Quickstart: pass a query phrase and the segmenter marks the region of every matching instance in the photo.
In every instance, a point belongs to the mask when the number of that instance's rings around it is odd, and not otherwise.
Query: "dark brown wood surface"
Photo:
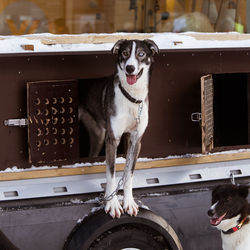
[[[155,60],[151,77],[149,99],[150,103],[149,114],[149,124],[142,141],[142,148],[140,157],[165,157],[169,155],[180,155],[190,153],[201,153],[201,129],[199,124],[191,121],[191,113],[201,111],[200,89],[200,77],[207,74],[244,73],[250,73],[250,48],[228,48],[226,49],[202,49],[162,50]],[[0,169],[3,170],[9,167],[27,168],[31,166],[28,155],[28,134],[27,127],[8,127],[4,125],[4,120],[16,118],[27,118],[27,104],[26,86],[27,82],[55,80],[84,79],[103,77],[112,74],[115,70],[115,57],[108,52],[71,52],[63,53],[0,54],[0,136],[1,140],[0,147]],[[69,163],[79,162],[78,158]],[[84,163],[87,159],[81,159]]]

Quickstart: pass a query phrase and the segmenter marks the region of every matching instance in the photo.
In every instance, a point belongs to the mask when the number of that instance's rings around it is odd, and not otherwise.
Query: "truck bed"
[[[23,250],[33,250],[34,246],[38,250],[58,250],[62,248],[68,236],[75,226],[88,214],[101,208],[97,201],[100,193],[93,193],[82,195],[73,195],[60,197],[35,199],[1,202],[1,209],[0,217],[1,225],[1,230],[10,241],[19,248]],[[207,215],[207,211],[210,205],[211,195],[211,191],[216,185],[230,182],[230,180],[212,181],[199,183],[172,185],[157,187],[135,189],[134,194],[139,204],[143,207],[147,207],[155,213],[163,217],[173,228],[177,234],[185,250],[221,250],[221,244],[220,235],[219,231],[211,227]],[[235,180],[239,184],[244,184],[249,185],[250,178],[240,178]]]

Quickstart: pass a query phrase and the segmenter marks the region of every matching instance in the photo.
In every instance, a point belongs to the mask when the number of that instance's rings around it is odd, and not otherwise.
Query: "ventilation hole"
[[[52,110],[52,114],[55,115],[56,115],[58,111],[57,110],[56,108],[52,107],[51,110]]]
[[[63,117],[61,117],[61,124],[64,124],[65,122],[65,118]]]
[[[57,98],[53,97],[55,98],[52,98],[52,103],[55,104],[57,103]]]
[[[37,129],[36,132],[37,136],[43,135],[42,134],[42,133],[41,129]]]
[[[61,131],[61,135],[64,135],[66,132],[64,128],[62,128]]]
[[[53,139],[52,143],[55,145],[57,145],[58,141],[56,138],[54,139]]]
[[[54,187],[53,189],[54,193],[64,193],[68,192],[67,188],[64,186],[62,187]]]
[[[49,129],[47,128],[45,128],[45,135],[48,135],[49,133]]]
[[[36,98],[35,103],[36,105],[40,105],[41,101],[40,98]]]
[[[239,169],[235,170],[230,170],[230,174],[237,175],[241,175],[242,173],[243,172]]]
[[[40,115],[41,113],[40,109],[38,109],[35,111],[36,115]]]
[[[75,121],[74,120],[71,116],[68,120],[68,123],[71,124]]]
[[[48,105],[49,103],[49,99],[47,98],[45,98],[45,105]]]
[[[44,145],[47,146],[49,145],[49,140],[47,139],[44,140]]]
[[[60,97],[60,102],[62,105],[65,101],[64,97]]]
[[[147,184],[154,184],[159,183],[159,179],[157,178],[149,178],[151,179],[146,179]]]
[[[58,118],[56,117],[57,118],[53,118],[52,121],[53,125],[56,125],[58,121]]]
[[[66,142],[65,138],[61,138],[61,144],[63,144],[63,146]]]
[[[60,112],[61,114],[65,113],[65,108],[63,107],[61,107]]]
[[[17,197],[19,196],[17,191],[7,191],[9,192],[4,192],[4,195],[6,198]]]
[[[189,175],[189,178],[192,180],[198,179],[202,179],[202,178],[201,174],[193,174]]]
[[[73,129],[71,126],[69,129],[69,134],[72,135],[74,130]]]
[[[72,137],[69,139],[69,143],[72,145],[74,143],[74,139]]]
[[[51,119],[45,119],[44,121],[44,125],[47,126],[49,124],[50,120]]]
[[[41,141],[37,141],[36,143],[37,147],[40,147],[41,145]]]
[[[69,99],[68,103],[72,103],[73,101],[72,97],[69,97]]]
[[[52,132],[54,135],[57,134],[57,130],[54,126],[52,129]]]
[[[73,108],[71,107],[69,107],[69,113],[71,114],[73,112]]]
[[[44,115],[47,116],[48,116],[49,112],[48,109],[45,109],[44,111]]]

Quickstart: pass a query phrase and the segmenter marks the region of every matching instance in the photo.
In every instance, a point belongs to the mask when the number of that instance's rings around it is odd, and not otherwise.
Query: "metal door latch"
[[[24,118],[20,119],[9,119],[4,121],[4,125],[7,126],[16,126],[20,127],[27,126],[28,124],[28,119]]]
[[[194,112],[196,113],[192,113],[191,116],[191,120],[194,122],[200,122],[202,120],[201,113],[199,112]]]

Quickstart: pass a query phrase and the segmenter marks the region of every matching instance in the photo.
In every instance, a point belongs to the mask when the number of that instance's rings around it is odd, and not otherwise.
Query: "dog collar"
[[[126,98],[133,103],[137,104],[142,103],[142,100],[140,100],[133,98],[122,86],[120,82],[119,85],[118,85],[121,91]]]
[[[225,234],[230,234],[235,232],[239,230],[240,230],[247,218],[247,216],[244,218],[243,218],[241,222],[236,226],[226,231],[221,231]]]

